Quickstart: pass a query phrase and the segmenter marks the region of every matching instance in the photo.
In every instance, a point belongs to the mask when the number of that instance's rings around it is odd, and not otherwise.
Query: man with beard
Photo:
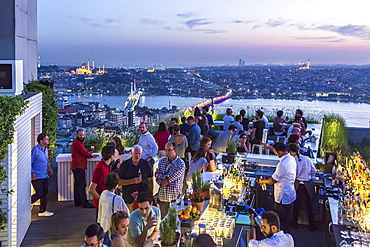
[[[94,155],[86,150],[83,143],[85,134],[83,129],[79,129],[76,134],[76,138],[72,144],[71,149],[72,156],[71,169],[73,173],[74,177],[74,203],[75,207],[81,206],[85,208],[94,208],[94,206],[87,201],[86,192],[86,181],[87,159],[90,158],[96,157],[99,155]]]
[[[251,247],[272,247],[276,246],[283,247],[294,247],[294,241],[291,235],[287,233],[285,234],[280,228],[280,221],[278,216],[275,212],[271,211],[267,211],[262,214],[262,224],[260,227],[261,232],[266,238],[262,240],[256,240],[256,229],[255,221],[253,216],[250,217],[251,221],[250,230],[250,236],[249,234],[250,240],[248,246]]]

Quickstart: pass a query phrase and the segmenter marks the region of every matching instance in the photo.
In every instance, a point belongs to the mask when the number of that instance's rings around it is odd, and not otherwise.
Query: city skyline
[[[168,67],[187,66],[237,65],[240,58],[245,60],[245,64],[293,64],[305,63],[309,58],[313,64],[370,64],[370,21],[367,17],[365,0],[359,0],[350,5],[331,0],[325,1],[294,1],[290,0],[257,2],[237,0],[229,1],[165,1],[161,0],[153,2],[141,1],[133,2],[114,0],[108,2],[74,1],[38,1],[38,54],[41,58],[41,64],[78,65],[94,60],[96,66],[103,63],[107,66],[140,66],[163,65]]]

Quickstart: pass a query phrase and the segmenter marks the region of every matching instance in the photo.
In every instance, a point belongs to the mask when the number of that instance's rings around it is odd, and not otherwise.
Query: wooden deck
[[[50,247],[69,246],[81,246],[83,243],[84,232],[87,226],[95,222],[95,209],[90,209],[79,207],[74,207],[73,201],[69,202],[58,202],[57,197],[56,180],[55,173],[51,179],[51,183],[49,189],[49,193],[47,210],[56,213],[50,217],[39,217],[38,214],[39,207],[35,206],[32,210],[32,222],[23,241],[21,246],[27,247],[46,246]]]

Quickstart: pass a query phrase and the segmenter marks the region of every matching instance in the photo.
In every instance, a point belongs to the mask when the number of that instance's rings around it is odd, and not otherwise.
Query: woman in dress
[[[168,131],[166,126],[164,122],[161,122],[158,127],[158,131],[154,133],[154,138],[158,145],[158,149],[161,156],[165,156],[165,144],[167,143],[170,136],[170,132]]]
[[[189,170],[186,176],[186,183],[190,188],[192,185],[192,173],[193,173],[200,170],[202,172],[207,170],[208,162],[206,158],[207,154],[207,149],[204,147],[200,147],[196,152],[194,156],[191,160],[189,166]]]
[[[212,172],[216,170],[216,165],[215,167],[216,161],[216,157],[214,151],[211,147],[212,143],[212,140],[208,137],[203,137],[200,142],[200,147],[205,147],[207,153],[206,158],[209,164],[208,167],[208,171]]]
[[[128,213],[124,211],[119,211],[113,214],[112,213],[109,231],[104,235],[104,244],[108,246],[109,247],[131,247],[126,238],[127,233],[129,229],[129,224],[130,222]],[[149,238],[150,239],[147,239],[142,247],[153,247],[154,245],[153,240]]]

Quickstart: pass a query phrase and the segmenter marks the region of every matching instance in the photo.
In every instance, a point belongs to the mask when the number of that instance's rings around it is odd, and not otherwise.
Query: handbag
[[[113,199],[112,200],[112,215],[114,212],[114,203],[115,197],[118,195],[114,195]]]
[[[208,165],[207,171],[209,172],[213,172],[216,171],[216,167],[215,162],[214,160],[210,160],[209,164]]]

